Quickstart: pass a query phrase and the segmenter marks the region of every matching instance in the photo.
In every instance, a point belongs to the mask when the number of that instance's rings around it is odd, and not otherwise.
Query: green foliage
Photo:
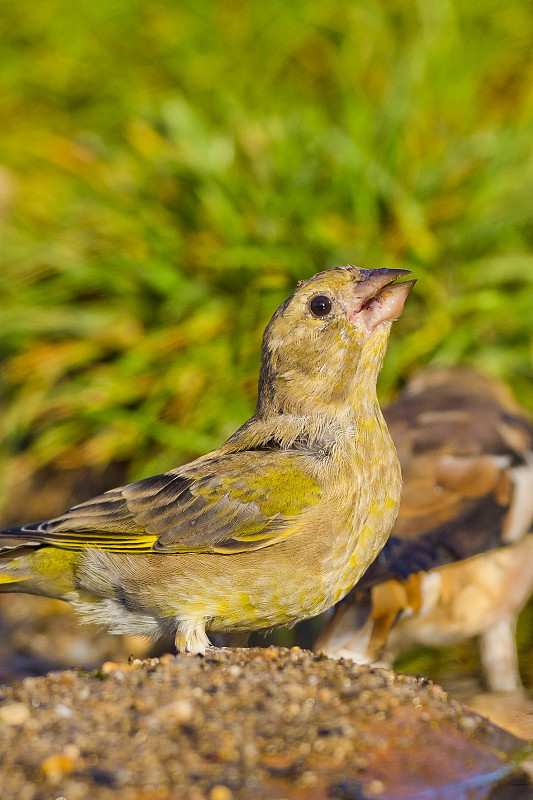
[[[403,319],[397,324],[381,382],[382,396],[388,398],[400,380],[421,365],[466,361],[511,381],[523,402],[533,409],[530,374],[533,319],[533,156],[533,72],[530,41],[533,7],[526,0],[450,2],[319,0],[313,1],[113,0],[86,2],[4,0],[0,17],[3,143],[0,182],[2,265],[0,272],[1,442],[0,502],[24,476],[41,467],[100,469],[110,462],[128,462],[130,479],[172,467],[221,442],[253,411],[261,332],[271,313],[299,280],[336,263],[411,268],[419,280]]]

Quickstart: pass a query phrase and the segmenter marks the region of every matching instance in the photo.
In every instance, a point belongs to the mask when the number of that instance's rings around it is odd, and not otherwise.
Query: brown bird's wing
[[[213,456],[209,459],[202,459],[183,468],[117,488],[73,508],[54,520],[3,531],[3,535],[25,547],[47,544],[69,549],[94,547],[112,551],[177,553],[194,552],[234,553],[261,548],[287,537],[295,530],[298,517],[318,503],[321,495],[321,488],[305,469],[301,453],[288,451],[272,453],[251,451]]]

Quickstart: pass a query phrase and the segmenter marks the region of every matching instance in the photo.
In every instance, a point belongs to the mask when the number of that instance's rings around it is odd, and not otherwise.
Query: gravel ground
[[[305,650],[270,647],[210,652],[204,657],[180,655],[121,664],[107,662],[96,672],[63,671],[30,678],[0,689],[0,795],[3,800],[265,800],[387,799],[420,800],[532,800],[533,792],[521,770],[497,788],[490,788],[512,765],[524,743],[449,699],[443,690],[427,681],[317,656]]]

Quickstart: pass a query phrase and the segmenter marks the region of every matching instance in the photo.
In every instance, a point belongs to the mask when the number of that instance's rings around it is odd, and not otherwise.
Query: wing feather
[[[81,549],[89,546],[117,552],[154,552],[167,553],[208,552],[226,553],[253,550],[269,545],[288,536],[297,529],[300,515],[315,506],[321,495],[321,487],[312,476],[301,453],[290,451],[268,453],[252,451],[215,456],[211,461],[205,458],[179,469],[114,489],[75,507],[56,519],[2,532],[11,539],[24,541],[32,546],[47,544],[69,549]]]

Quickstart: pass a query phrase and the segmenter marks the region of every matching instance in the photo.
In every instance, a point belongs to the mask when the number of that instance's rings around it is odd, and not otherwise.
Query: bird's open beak
[[[396,284],[395,280],[412,273],[408,270],[380,268],[382,269],[359,269],[361,279],[356,286],[353,298],[353,305],[349,313],[349,317],[352,322],[359,321],[363,323],[370,334],[381,322],[398,319],[403,311],[405,300],[416,282],[415,279]]]

